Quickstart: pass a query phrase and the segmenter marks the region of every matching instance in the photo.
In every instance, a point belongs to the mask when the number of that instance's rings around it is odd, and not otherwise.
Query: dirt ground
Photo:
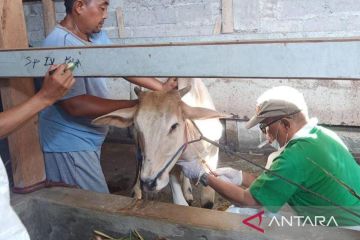
[[[105,176],[111,193],[127,196],[131,196],[131,187],[135,180],[136,165],[135,154],[135,146],[132,144],[123,144],[116,142],[111,142],[107,141],[103,146],[102,153],[102,165]],[[228,155],[223,152],[220,152],[219,157],[219,167],[231,167],[249,172],[260,173],[262,170],[244,161]],[[158,193],[154,194],[147,193],[144,197],[148,200],[151,200],[165,202],[172,202],[171,190],[169,186],[168,186]],[[266,154],[245,154],[244,156],[252,161],[265,166],[267,157]],[[230,203],[217,194],[216,197],[215,204],[213,209],[224,210],[230,205]],[[194,201],[192,206],[200,206],[199,189],[195,186],[193,187]]]

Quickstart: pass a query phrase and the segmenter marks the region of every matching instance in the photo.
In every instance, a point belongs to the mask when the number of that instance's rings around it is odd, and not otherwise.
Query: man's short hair
[[[67,14],[71,13],[75,2],[77,0],[64,0],[65,9]],[[90,0],[85,0],[85,4],[86,3]]]

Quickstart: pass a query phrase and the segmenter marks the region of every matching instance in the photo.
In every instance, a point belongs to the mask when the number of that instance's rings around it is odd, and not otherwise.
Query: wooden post
[[[222,17],[220,16],[218,16],[215,21],[215,23],[213,31],[213,35],[217,35],[221,34],[221,33]]]
[[[116,14],[118,27],[119,38],[123,38],[127,37],[125,35],[125,30],[124,15],[122,10],[119,6],[116,10]]]
[[[8,137],[9,143],[9,149],[12,162],[13,177],[15,187],[24,188],[35,184],[45,180],[45,173],[43,155],[40,147],[37,124],[39,119],[35,116],[22,127]],[[23,9],[22,0],[0,0],[0,49],[24,48],[28,48],[28,42]],[[1,87],[1,94],[4,110],[8,109],[25,101],[34,95],[34,84],[32,79],[14,79],[9,80],[1,79],[0,82],[7,81],[8,83]]]
[[[52,31],[56,24],[56,19],[55,6],[53,0],[42,0],[43,8],[44,23],[45,31],[46,36]]]
[[[233,0],[222,0],[222,33],[233,33],[234,31],[234,25],[233,20],[234,22],[233,15]]]

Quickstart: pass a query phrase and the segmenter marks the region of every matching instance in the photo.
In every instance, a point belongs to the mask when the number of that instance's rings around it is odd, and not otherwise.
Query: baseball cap
[[[258,102],[256,109],[256,113],[246,124],[246,128],[251,128],[268,118],[286,116],[292,115],[297,113],[303,111],[307,114],[307,107],[303,96],[300,92],[293,88],[285,86],[279,86],[281,87],[276,87],[269,90],[264,93],[259,97]]]

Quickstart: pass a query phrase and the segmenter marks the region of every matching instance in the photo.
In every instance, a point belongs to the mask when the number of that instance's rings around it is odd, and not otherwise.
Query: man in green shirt
[[[247,128],[251,128],[258,124],[270,143],[280,147],[269,168],[270,171],[264,171],[260,176],[256,178],[250,174],[230,168],[225,168],[216,170],[218,177],[204,173],[201,166],[194,162],[180,162],[186,175],[190,178],[194,179],[198,178],[204,184],[210,186],[223,196],[239,206],[263,207],[272,212],[276,212],[287,202],[299,216],[304,216],[316,221],[316,216],[322,216],[327,219],[326,224],[332,216],[339,226],[360,226],[360,201],[358,197],[360,193],[360,167],[340,138],[333,132],[317,125],[317,119],[309,119],[307,107],[302,94],[290,87],[275,87],[265,92],[257,101],[256,114],[247,124]],[[286,179],[291,180],[292,184],[280,178],[279,175]],[[339,205],[350,211],[347,211],[339,208],[333,205]],[[351,194],[347,188],[351,188],[356,194]]]

